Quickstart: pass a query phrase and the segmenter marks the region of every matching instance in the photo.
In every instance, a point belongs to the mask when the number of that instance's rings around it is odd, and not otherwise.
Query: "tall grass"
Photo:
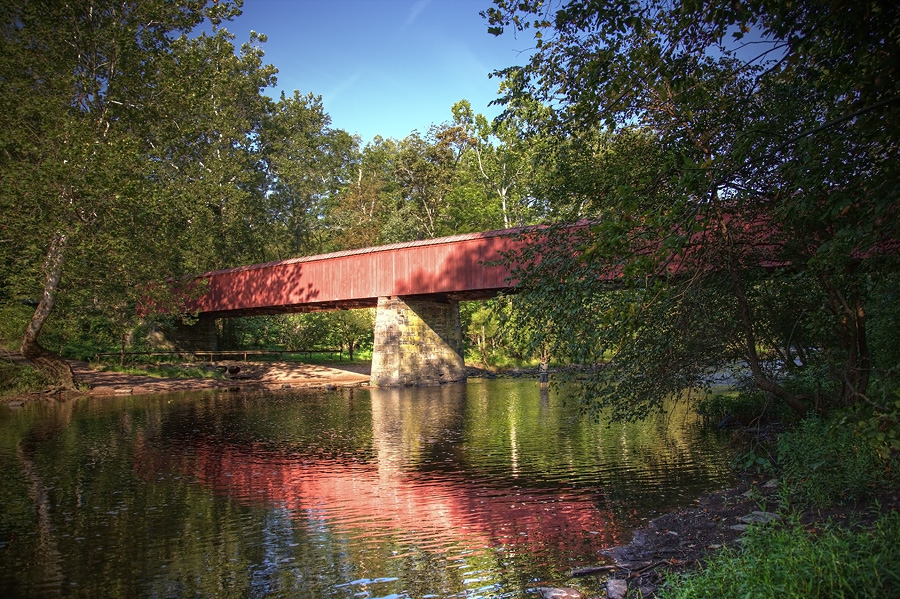
[[[814,417],[803,421],[794,429],[781,435],[776,442],[777,460],[787,495],[786,499],[800,507],[819,507],[876,496],[879,491],[896,482],[872,443],[838,418],[825,420]]]

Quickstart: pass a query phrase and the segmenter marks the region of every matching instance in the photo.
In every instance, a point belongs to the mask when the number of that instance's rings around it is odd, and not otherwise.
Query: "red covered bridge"
[[[511,286],[508,268],[494,263],[505,252],[521,246],[516,236],[523,229],[508,229],[381,246],[292,259],[211,272],[198,277],[207,285],[204,295],[188,303],[187,310],[209,318],[371,307],[377,307],[371,383],[381,386],[424,384],[465,380],[465,370],[457,301],[491,297]]]
[[[304,257],[211,272],[197,278],[206,284],[205,294],[187,304],[187,310],[208,318],[371,307],[377,307],[371,383],[380,387],[465,380],[465,372],[458,306],[460,300],[485,299],[512,287],[509,268],[498,262],[504,253],[523,247],[533,236],[520,234],[542,230],[540,226],[468,234]],[[744,252],[766,267],[783,265],[774,259],[773,226],[768,219],[758,217],[727,220],[736,240],[745,245]],[[674,274],[683,268],[686,261],[703,264],[689,245],[682,253],[660,263],[660,274]],[[693,246],[706,247],[709,230],[691,233]],[[634,252],[653,252],[659,248],[657,240]],[[621,276],[620,270],[613,268],[606,275],[611,281]],[[584,222],[569,226],[573,229],[588,226]]]
[[[486,264],[498,260],[503,252],[520,247],[514,237],[524,229],[507,229],[380,246],[291,259],[210,272],[197,277],[208,284],[205,295],[187,305],[188,310],[214,317],[224,317],[370,307],[377,307],[378,298],[423,296],[433,299],[465,300],[492,297],[501,290],[510,288],[508,268]]]

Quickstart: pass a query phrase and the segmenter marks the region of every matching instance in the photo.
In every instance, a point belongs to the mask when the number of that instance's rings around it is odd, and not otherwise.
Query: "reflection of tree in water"
[[[677,494],[677,482],[705,475],[678,470],[681,461],[703,459],[677,418],[636,427],[609,427],[580,418],[553,389],[543,395],[532,380],[475,382],[469,385],[369,392],[262,394],[207,393],[173,401],[171,397],[84,400],[29,420],[27,410],[5,437],[14,493],[30,503],[25,511],[7,507],[10,524],[1,522],[15,539],[17,556],[7,551],[2,588],[27,589],[77,581],[81,593],[99,593],[116,584],[124,596],[216,596],[261,596],[268,592],[344,597],[361,591],[376,595],[404,592],[411,596],[465,592],[500,583],[505,594],[552,567],[595,560],[598,548],[617,543],[635,519],[646,516],[648,497],[628,504],[632,493]],[[362,581],[345,589],[335,586],[349,581]]]
[[[36,564],[43,575],[43,584],[60,591],[63,582],[62,557],[56,532],[52,519],[52,504],[48,488],[36,460],[36,454],[41,445],[57,437],[68,425],[71,420],[73,402],[59,402],[51,412],[51,416],[37,421],[29,433],[20,440],[16,446],[16,455],[21,463],[29,497],[35,505],[37,542],[31,562]]]

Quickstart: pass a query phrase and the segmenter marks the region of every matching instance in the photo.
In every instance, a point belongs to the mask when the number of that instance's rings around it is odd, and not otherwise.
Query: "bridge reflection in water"
[[[223,442],[219,437],[202,435],[180,441],[175,451],[152,458],[144,452],[144,467],[180,470],[220,493],[244,503],[288,510],[316,527],[329,527],[331,534],[379,543],[379,539],[425,551],[443,552],[450,545],[476,553],[488,548],[555,547],[567,553],[594,556],[599,548],[618,544],[620,531],[610,511],[598,505],[598,493],[577,489],[562,492],[557,485],[540,486],[539,481],[517,481],[517,445],[515,421],[508,425],[509,460],[505,477],[464,469],[459,462],[466,398],[463,384],[418,390],[429,397],[412,400],[408,389],[371,389],[371,448],[368,454],[349,455],[322,450],[321,444],[313,449],[268,447],[258,443]]]
[[[571,567],[596,564],[601,547],[624,541],[636,525],[662,511],[682,506],[729,481],[719,441],[699,434],[684,410],[675,405],[671,417],[620,426],[586,419],[560,394],[542,395],[535,380],[480,380],[464,385],[408,389],[357,389],[334,392],[220,392],[94,399],[52,404],[36,402],[0,418],[0,485],[7,499],[0,522],[0,596],[59,597],[64,596],[181,597],[311,597],[330,599],[357,597],[526,597],[534,586],[566,586]],[[586,593],[597,595],[587,579],[576,583]]]

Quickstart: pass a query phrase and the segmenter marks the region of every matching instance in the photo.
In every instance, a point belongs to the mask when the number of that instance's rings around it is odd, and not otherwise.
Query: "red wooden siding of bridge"
[[[198,299],[188,303],[188,310],[214,316],[233,316],[376,306],[378,297],[400,296],[443,295],[455,299],[475,299],[489,297],[510,286],[508,268],[484,263],[499,260],[502,252],[514,249],[520,244],[515,238],[520,228],[447,237],[429,240],[388,245],[254,265],[207,273],[197,278],[208,285],[206,293]]]
[[[208,285],[205,294],[198,299],[187,303],[187,311],[218,317],[349,308],[376,307],[378,297],[402,296],[406,297],[425,296],[461,300],[486,298],[511,287],[509,268],[492,262],[501,258],[501,254],[537,241],[518,234],[538,231],[543,227],[526,227],[460,235],[305,257],[210,272],[195,279]],[[786,266],[788,262],[779,258],[777,226],[767,218],[758,216],[744,220],[725,215],[736,243],[743,246],[741,251],[766,269]],[[691,233],[691,242],[681,253],[661,262],[658,275],[676,275],[688,265],[717,269],[716,259],[697,249],[710,247],[709,230]],[[658,248],[659,239],[654,239],[644,248],[633,248],[633,252],[653,254]],[[602,278],[611,282],[622,276],[621,269],[613,266]],[[568,226],[573,230],[585,227],[587,222]]]

